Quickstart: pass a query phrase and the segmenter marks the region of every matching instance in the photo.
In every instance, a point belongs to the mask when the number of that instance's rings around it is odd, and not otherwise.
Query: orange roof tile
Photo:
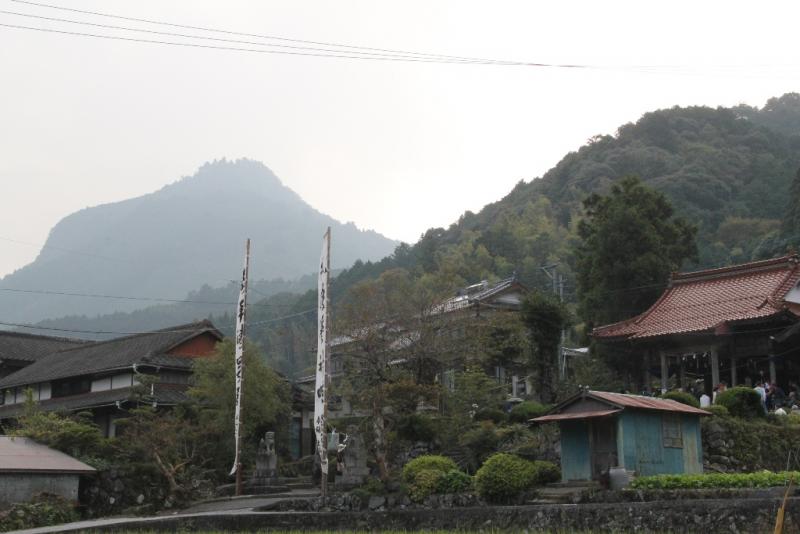
[[[783,297],[800,282],[800,259],[796,254],[778,258],[715,269],[673,275],[669,286],[655,304],[642,314],[621,322],[594,328],[592,337],[606,339],[637,339],[693,332],[712,332],[730,322],[768,317],[783,312],[787,307]]]

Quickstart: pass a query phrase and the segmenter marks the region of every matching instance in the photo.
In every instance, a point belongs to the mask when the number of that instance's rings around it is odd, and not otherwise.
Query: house
[[[151,389],[148,401],[160,406],[173,406],[185,400],[192,368],[193,359],[210,355],[223,336],[210,321],[206,320],[149,332],[136,334],[96,343],[75,343],[46,355],[37,357],[32,363],[1,379],[2,404],[0,408],[0,421],[18,416],[22,412],[27,390],[31,391],[33,398],[42,410],[65,412],[91,411],[94,421],[107,436],[115,436],[115,420],[126,415],[126,409],[135,402],[132,398],[139,373],[158,375],[159,380]]]
[[[796,326],[800,320],[800,256],[788,255],[783,257],[708,270],[673,274],[667,288],[658,300],[645,312],[624,321],[595,328],[591,335],[595,341],[609,349],[641,360],[644,373],[642,381],[648,389],[653,374],[660,375],[662,391],[675,384],[685,389],[696,380],[704,381],[704,389],[708,392],[723,380],[732,385],[750,385],[757,380],[768,380],[787,387],[790,380],[800,381],[800,338]]]
[[[78,502],[79,476],[95,473],[95,469],[61,452],[35,442],[29,438],[21,437],[0,436],[0,506],[28,501],[42,493],[56,495],[73,502]]]
[[[83,340],[30,334],[11,331],[0,331],[0,379],[17,371],[54,352],[87,344],[92,342]]]
[[[613,467],[621,467],[640,476],[661,474],[702,473],[703,467],[700,416],[711,415],[706,411],[671,400],[617,393],[584,390],[555,407],[549,414],[531,420],[536,423],[558,422],[560,431],[562,482],[600,480]]]
[[[465,367],[471,357],[471,350],[480,349],[473,344],[461,343],[479,323],[486,324],[499,314],[519,312],[527,290],[514,276],[494,283],[485,280],[461,289],[456,294],[433,305],[425,312],[424,317],[414,316],[411,320],[394,323],[376,323],[362,326],[358,325],[345,335],[340,334],[331,340],[330,372],[332,377],[333,391],[329,408],[332,419],[357,415],[346,397],[337,394],[338,379],[347,372],[346,365],[359,365],[359,358],[347,358],[357,343],[371,336],[381,339],[380,344],[387,366],[409,366],[409,355],[418,344],[423,331],[436,339],[426,349],[426,362],[424,372],[431,381],[435,380],[451,390],[454,386],[455,373]],[[503,360],[487,363],[485,371],[506,387],[510,398],[517,399],[531,390],[527,377],[527,362],[509,356]],[[315,376],[307,376],[298,380],[297,384],[309,391],[313,389]]]

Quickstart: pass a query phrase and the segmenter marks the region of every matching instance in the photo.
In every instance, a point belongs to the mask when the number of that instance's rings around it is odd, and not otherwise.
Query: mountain
[[[632,173],[669,197],[679,214],[698,225],[699,262],[683,268],[711,267],[749,260],[774,239],[786,217],[796,216],[800,177],[790,197],[790,186],[800,164],[800,95],[790,94],[770,100],[762,109],[742,105],[734,108],[678,107],[647,113],[634,123],[622,125],[614,135],[596,136],[576,151],[570,153],[540,178],[519,182],[503,199],[487,205],[478,213],[467,212],[448,228],[430,228],[415,245],[399,244],[392,254],[378,261],[357,261],[335,277],[331,288],[334,304],[353,284],[392,268],[403,268],[417,274],[444,272],[453,286],[516,275],[526,286],[551,291],[552,282],[540,267],[557,263],[559,272],[566,277],[566,300],[574,300],[575,284],[571,269],[576,221],[582,216],[582,200],[592,192],[604,193],[613,181]],[[262,300],[249,317],[255,324],[247,334],[260,342],[272,364],[292,376],[310,363],[308,348],[313,345],[314,315],[295,315],[313,309],[316,297],[312,291],[299,295],[282,294]],[[83,325],[101,324],[101,318]],[[56,320],[51,326],[70,324]],[[215,314],[223,323],[229,318]]]
[[[52,230],[36,261],[1,279],[0,289],[51,290],[76,293],[181,299],[189,292],[205,285],[221,286],[240,276],[246,237],[252,240],[251,278],[264,280],[280,278],[288,281],[316,271],[323,232],[330,226],[337,243],[331,267],[347,267],[357,260],[376,260],[392,252],[397,243],[373,231],[361,231],[352,223],[343,224],[316,210],[280,181],[270,169],[257,161],[217,161],[203,165],[194,176],[184,178],[153,193],[131,199],[84,209],[65,217]],[[5,291],[0,302],[0,316],[14,322],[29,322],[61,316],[130,311],[153,303],[146,301],[33,294]]]

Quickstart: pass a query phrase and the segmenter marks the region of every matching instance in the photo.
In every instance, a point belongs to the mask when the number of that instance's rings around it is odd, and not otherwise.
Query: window
[[[664,414],[662,420],[662,432],[663,446],[673,448],[683,448],[682,437],[682,432],[681,417],[676,414]]]
[[[91,392],[91,386],[92,380],[88,377],[77,377],[77,378],[58,381],[54,381],[52,384],[51,397],[56,398]]]

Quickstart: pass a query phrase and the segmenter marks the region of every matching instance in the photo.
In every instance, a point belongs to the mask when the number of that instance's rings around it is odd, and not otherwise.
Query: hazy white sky
[[[536,178],[594,134],[606,133],[652,109],[677,105],[762,105],[768,97],[800,89],[800,43],[797,32],[800,4],[794,2],[668,2],[396,1],[40,0],[60,6],[253,33],[417,51],[540,62],[579,63],[599,66],[664,65],[676,68],[651,70],[606,68],[566,70],[513,66],[455,65],[346,60],[219,51],[95,39],[0,27],[0,276],[32,261],[52,226],[62,217],[84,207],[145,194],[194,171],[205,161],[223,157],[260,159],[313,206],[340,219],[411,242],[430,226],[446,226],[467,209],[475,211],[506,194],[518,180]],[[163,31],[179,30],[82,15],[0,0],[0,10]],[[32,19],[0,13],[0,23],[148,38],[141,34]]]

